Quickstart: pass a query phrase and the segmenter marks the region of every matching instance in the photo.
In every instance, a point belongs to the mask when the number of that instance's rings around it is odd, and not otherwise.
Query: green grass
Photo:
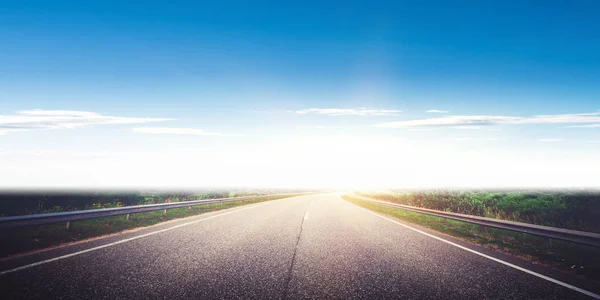
[[[263,197],[248,200],[199,205],[191,208],[178,208],[168,210],[165,216],[162,210],[151,212],[135,214],[131,214],[128,221],[125,215],[72,222],[69,229],[66,228],[66,223],[61,223],[31,227],[27,227],[15,230],[0,232],[0,257],[5,257],[10,255],[53,246],[70,242],[74,242],[84,240],[90,238],[118,232],[129,229],[148,226],[175,219],[187,217],[243,205],[284,198],[292,197],[292,195],[285,196]]]
[[[534,262],[547,265],[572,273],[581,275],[591,279],[600,280],[600,249],[593,247],[555,240],[551,241],[546,238],[499,229],[492,228],[482,231],[478,225],[417,213],[362,200],[347,195],[342,197],[348,201],[373,211],[405,221],[423,226],[458,238],[522,257]]]
[[[404,191],[382,191],[360,192],[356,194],[395,203],[438,210],[535,224],[591,232],[600,232],[600,193],[588,191],[515,191],[509,192],[481,191],[434,190]]]

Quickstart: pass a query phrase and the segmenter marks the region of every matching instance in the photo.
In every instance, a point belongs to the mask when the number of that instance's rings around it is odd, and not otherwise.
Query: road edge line
[[[551,282],[578,292],[586,295],[596,299],[600,299],[600,295],[552,278],[527,269],[510,263],[494,257],[485,254],[469,248],[444,239],[407,225],[397,221],[354,204],[358,208],[362,210],[378,217],[382,218],[391,222],[427,236],[448,244],[496,262],[537,277]]]
[[[258,207],[269,203],[261,203],[260,204],[246,207],[236,210],[223,213],[198,220],[192,221],[186,223],[180,224],[167,228],[133,237],[99,246],[91,248],[60,256],[53,258],[40,261],[15,268],[7,270],[0,271],[0,276],[30,268],[41,265],[60,260],[94,251],[113,246],[135,240],[145,237],[168,231],[189,225],[201,222],[222,216],[245,210]]]

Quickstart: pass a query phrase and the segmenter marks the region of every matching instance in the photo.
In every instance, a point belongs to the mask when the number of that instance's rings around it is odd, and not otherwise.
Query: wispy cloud
[[[251,114],[274,114],[289,113],[293,113],[296,111],[292,110],[261,110],[255,109],[253,110],[243,110],[237,111],[238,113]]]
[[[229,134],[214,132],[206,131],[201,129],[191,128],[181,128],[159,127],[139,127],[131,129],[135,133],[160,134],[183,135],[211,136],[240,136],[236,134]]]
[[[0,134],[16,131],[28,130],[51,129],[70,129],[96,125],[119,124],[137,124],[173,120],[165,118],[138,118],[126,117],[108,116],[93,112],[83,111],[55,110],[25,110],[19,111],[13,115],[0,115]]]
[[[374,126],[379,127],[394,128],[417,127],[445,127],[468,126],[483,126],[501,123],[514,122],[521,119],[517,117],[497,116],[451,116],[447,117],[433,118],[414,120],[381,123]]]
[[[408,131],[421,132],[428,131],[432,131],[432,129],[428,128],[412,128],[408,129]]]
[[[42,110],[38,109],[36,110],[24,110],[17,112],[22,115],[39,116],[69,116],[88,117],[92,117],[100,115],[94,112],[83,111],[65,110]]]
[[[461,137],[453,137],[451,138],[446,138],[446,140],[455,141],[471,141],[471,140],[475,141],[479,141],[483,140],[488,141],[502,141],[506,139],[495,138],[491,137],[487,138],[480,139],[482,138]]]
[[[580,123],[600,123],[600,112],[593,112],[591,113],[568,114],[552,115],[542,115],[536,116],[532,118],[525,118],[524,123],[536,123],[557,124]]]
[[[432,113],[443,114],[449,113],[449,111],[434,109],[429,110],[425,111],[428,113]]]
[[[472,140],[472,138],[468,137],[456,137],[452,138],[448,138],[448,140],[457,141],[465,141]]]
[[[378,109],[371,109],[360,107],[358,108],[345,109],[339,108],[313,108],[295,111],[296,114],[311,114],[333,116],[397,116],[402,111],[398,110]]]
[[[539,139],[536,141],[543,142],[561,142],[566,140],[563,138],[545,138],[543,139]]]
[[[480,116],[453,116],[434,118],[404,121],[390,122],[375,124],[376,127],[394,128],[421,127],[449,127],[464,126],[475,127],[486,126],[500,124],[558,124],[581,123],[595,123],[600,122],[600,111],[593,113],[571,114],[549,115],[544,115],[529,117],[501,116],[490,116],[486,115]]]
[[[587,125],[579,125],[565,126],[565,128],[600,128],[600,124],[591,124]]]
[[[346,128],[350,126],[334,125],[300,125],[295,127],[297,128],[295,129],[320,129],[337,128]]]
[[[484,126],[455,126],[451,128],[457,129],[472,130],[479,130],[484,129]]]
[[[0,154],[11,155],[37,156],[40,157],[80,157],[84,158],[99,157],[103,157],[107,156],[107,152],[91,151],[75,151],[43,150],[6,150],[0,149]]]

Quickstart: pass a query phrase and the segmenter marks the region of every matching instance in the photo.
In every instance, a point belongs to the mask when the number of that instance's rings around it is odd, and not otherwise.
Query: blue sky
[[[362,1],[334,2],[306,1],[297,3],[229,1],[131,2],[33,1],[5,4],[0,11],[0,152],[2,186],[203,186],[210,185],[309,186],[515,186],[594,186],[600,167],[600,20],[600,1],[550,1],[541,6],[538,1]]]

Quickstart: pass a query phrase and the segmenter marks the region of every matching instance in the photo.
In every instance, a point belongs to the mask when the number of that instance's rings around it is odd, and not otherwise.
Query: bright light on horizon
[[[544,157],[518,156],[507,154],[501,157],[499,152],[481,152],[450,147],[445,143],[423,145],[406,140],[380,136],[354,135],[343,135],[335,138],[308,136],[290,141],[286,144],[274,142],[264,144],[252,143],[243,148],[219,149],[188,148],[133,152],[100,152],[87,155],[65,152],[0,155],[3,166],[0,187],[7,188],[38,187],[141,188],[188,188],[242,186],[247,187],[317,188],[424,188],[449,187],[596,187],[600,168],[600,160],[592,158],[568,158],[548,160]]]

